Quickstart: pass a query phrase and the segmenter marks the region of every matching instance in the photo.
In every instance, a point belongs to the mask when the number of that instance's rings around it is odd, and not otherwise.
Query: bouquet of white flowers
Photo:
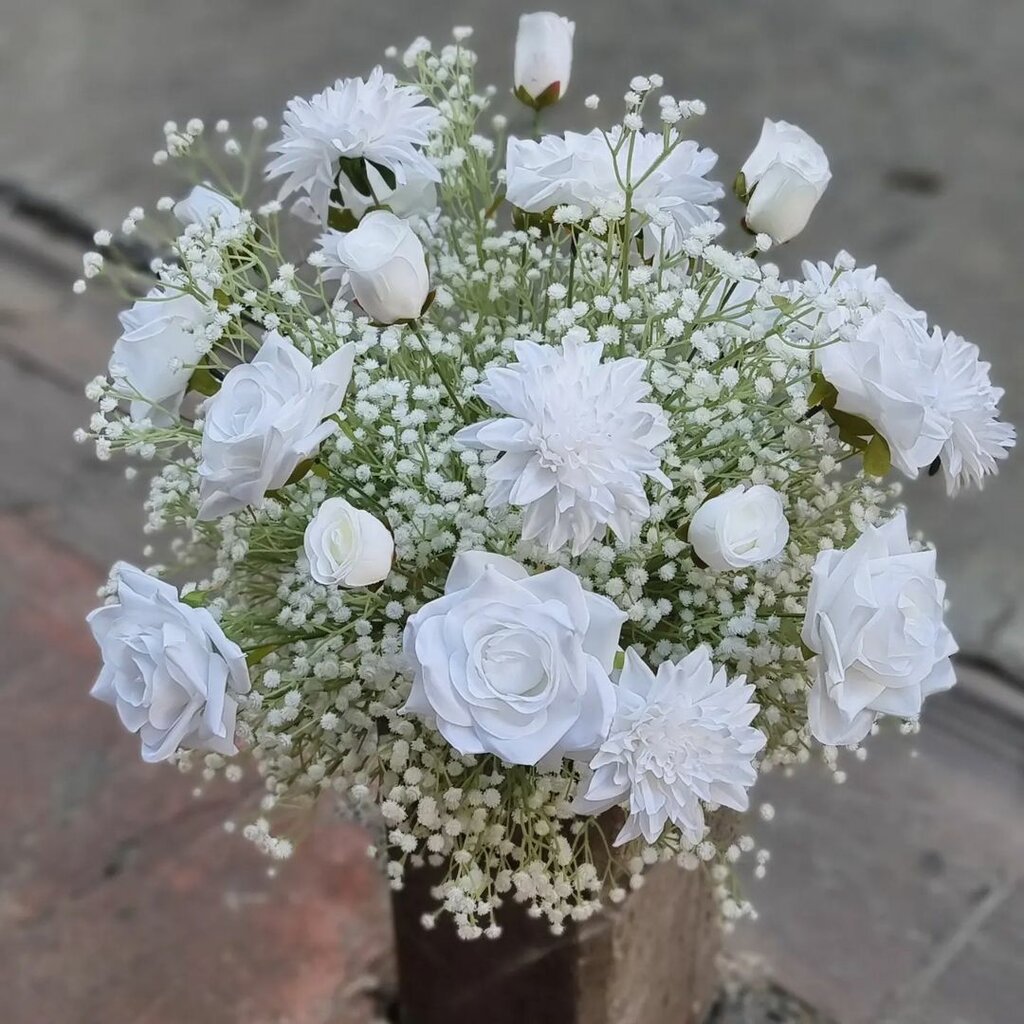
[[[250,141],[237,141],[226,122],[169,124],[156,160],[194,167],[190,193],[157,203],[167,223],[148,267],[122,259],[151,221],[132,209],[118,237],[99,231],[84,277],[107,273],[143,293],[123,315],[108,374],[87,387],[99,409],[78,439],[162,464],[150,487],[148,531],[173,531],[169,550],[188,584],[162,581],[166,567],[117,564],[90,623],[104,660],[94,691],[142,741],[142,757],[238,778],[243,749],[266,783],[260,817],[243,832],[273,857],[290,853],[280,814],[327,791],[380,829],[379,854],[396,889],[408,867],[444,866],[437,911],[452,914],[463,937],[498,934],[495,909],[513,899],[560,930],[640,883],[644,866],[668,859],[710,874],[726,920],[751,912],[730,871],[754,840],[711,831],[708,812],[744,809],[759,772],[808,760],[815,740],[834,768],[839,747],[857,747],[886,715],[914,730],[925,696],[952,686],[955,642],[943,623],[944,591],[932,550],[911,537],[886,473],[942,472],[950,495],[990,475],[1015,441],[977,347],[928,323],[877,274],[842,254],[787,281],[763,254],[800,233],[831,178],[823,149],[800,127],[770,120],[734,183],[749,248],[722,248],[716,154],[686,136],[704,104],[663,94],[660,75],[633,78],[620,122],[582,134],[540,135],[537,121],[568,87],[574,25],[550,13],[523,17],[515,55],[515,96],[535,110],[534,137],[508,137],[502,114],[479,126],[496,90],[477,91],[467,28],[437,52],[421,38],[403,54],[408,83],[379,68],[288,104],[280,132],[265,146],[266,120],[256,119]],[[276,198],[247,207],[261,172],[277,186]]]

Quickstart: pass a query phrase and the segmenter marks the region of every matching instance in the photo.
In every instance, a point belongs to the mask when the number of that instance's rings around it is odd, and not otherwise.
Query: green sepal
[[[822,374],[816,371],[812,377],[813,385],[807,398],[808,408],[819,406],[829,410],[833,409],[838,398],[838,393],[834,386],[826,380]]]
[[[181,603],[193,608],[204,607],[209,596],[207,591],[198,590],[194,590],[181,596],[180,599]]]
[[[315,459],[307,459],[300,462],[295,468],[283,486],[288,486],[298,482],[306,476],[314,466]]]
[[[870,440],[863,451],[863,464],[865,472],[876,477],[884,477],[889,471],[892,465],[889,445],[882,436],[876,433]]]
[[[616,651],[613,662],[613,670],[620,670],[624,668],[625,664],[625,652],[621,651]]]
[[[215,289],[213,295],[214,299],[220,308],[224,309],[231,304],[231,297],[227,292],[222,289]]]
[[[817,652],[810,649],[801,639],[800,644],[801,650],[805,659],[809,659],[817,656]]]
[[[794,304],[791,300],[784,296],[776,295],[772,299],[773,305],[781,311],[785,313],[791,313],[794,308]]]
[[[515,97],[525,105],[536,111],[541,110],[557,102],[561,96],[561,85],[560,80],[552,83],[547,87],[536,97],[531,96],[524,87],[520,86],[514,90]]]
[[[253,666],[278,649],[282,645],[279,643],[268,643],[251,649],[245,652],[245,658],[248,665]]]
[[[745,204],[748,202],[750,195],[747,186],[745,175],[741,170],[735,177],[732,188],[733,192],[739,201]]]
[[[355,229],[359,223],[352,211],[346,208],[332,205],[329,209],[328,216],[328,226],[343,233],[347,233]]]
[[[188,389],[208,397],[216,395],[220,389],[221,381],[206,367],[197,367],[189,379]]]

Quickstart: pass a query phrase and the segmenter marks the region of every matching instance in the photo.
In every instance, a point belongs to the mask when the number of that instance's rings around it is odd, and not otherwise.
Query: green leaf
[[[195,590],[181,596],[180,599],[182,603],[190,607],[196,608],[205,606],[209,595],[207,591]]]
[[[891,468],[891,452],[888,444],[882,436],[876,433],[868,443],[863,452],[863,463],[865,471],[874,477],[884,477]]]
[[[193,391],[208,397],[215,395],[220,389],[220,381],[209,369],[201,367],[196,369],[189,379],[188,388]]]
[[[813,385],[807,399],[808,407],[821,406],[827,409],[832,409],[838,397],[837,390],[819,373],[813,374]]]
[[[781,295],[777,295],[772,298],[773,305],[777,308],[786,313],[790,313],[794,308],[793,302],[789,299]]]
[[[279,643],[269,643],[251,649],[245,652],[245,657],[248,664],[252,666],[258,663],[270,654],[277,650],[282,645]]]
[[[300,462],[295,468],[287,480],[284,487],[298,482],[304,478],[310,471],[314,464],[314,459],[307,459]]]

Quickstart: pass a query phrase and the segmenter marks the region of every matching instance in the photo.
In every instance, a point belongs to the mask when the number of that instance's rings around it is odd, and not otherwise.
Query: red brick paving
[[[0,694],[0,968],[3,1024],[358,1024],[373,1019],[371,1000],[362,992],[364,976],[389,970],[387,907],[376,870],[363,854],[367,838],[356,826],[320,820],[312,837],[273,880],[267,877],[268,864],[239,837],[225,834],[222,823],[247,795],[246,787],[221,786],[197,800],[191,793],[198,780],[140,762],[135,739],[122,731],[110,711],[86,697],[98,660],[83,620],[103,575],[95,564],[50,542],[20,517],[0,513],[0,642],[6,668]]]

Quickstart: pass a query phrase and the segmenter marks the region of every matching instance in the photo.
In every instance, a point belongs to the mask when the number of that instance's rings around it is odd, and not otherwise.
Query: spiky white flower
[[[671,435],[665,414],[659,405],[645,401],[652,388],[643,379],[648,362],[630,357],[602,362],[603,344],[566,338],[560,348],[522,340],[514,345],[518,363],[488,370],[476,391],[492,408],[506,415],[463,428],[455,438],[467,447],[504,452],[487,470],[489,508],[510,504],[523,507],[523,540],[536,540],[553,552],[570,542],[576,556],[609,528],[625,544],[651,512],[643,483],[649,477],[668,489],[671,485],[654,450]]]
[[[633,648],[629,648],[616,690],[618,705],[608,737],[590,763],[592,775],[581,785],[573,808],[580,813],[597,814],[628,799],[629,816],[614,842],[618,846],[642,836],[648,843],[656,843],[668,823],[677,826],[687,841],[695,844],[703,838],[705,823],[703,803],[715,803],[743,812],[748,806],[747,791],[758,778],[753,760],[766,743],[766,735],[751,725],[760,708],[751,700],[755,687],[740,676],[730,681],[724,668],[715,669],[708,646],[702,645],[678,662],[663,661],[655,675]]]
[[[801,265],[805,284],[804,291],[817,299],[819,304],[828,306],[827,314],[829,326],[835,329],[861,316],[888,310],[902,317],[915,320],[926,326],[926,314],[913,307],[894,290],[887,279],[877,275],[876,266],[848,267],[854,260],[844,251],[840,251],[832,263],[803,261]]]
[[[985,476],[997,472],[997,460],[1005,459],[1016,438],[1014,426],[998,420],[998,405],[1005,390],[993,386],[989,377],[990,363],[980,360],[978,347],[954,332],[944,335],[936,326],[931,335],[942,347],[942,357],[939,365],[937,407],[950,420],[950,433],[942,448],[940,456],[948,494],[955,495],[965,486],[982,485]]]
[[[601,129],[595,129],[586,135],[567,131],[564,136],[548,135],[537,141],[509,138],[507,161],[507,199],[514,207],[537,214],[559,205],[576,205],[587,219],[610,205],[624,207],[625,200],[623,184],[633,185],[632,207],[638,220],[642,219],[646,252],[676,253],[690,232],[700,224],[718,219],[718,212],[711,204],[725,195],[721,184],[704,178],[717,163],[717,154],[690,141],[675,142],[667,157],[661,133],[637,133],[629,142],[616,146],[614,137],[607,137]],[[653,222],[654,217],[664,221],[663,226]]]
[[[283,199],[297,192],[304,193],[320,221],[326,224],[332,191],[337,185],[343,192],[359,187],[343,174],[339,176],[342,158],[359,159],[393,174],[396,184],[405,185],[411,178],[439,181],[439,172],[422,151],[441,118],[436,108],[425,104],[425,96],[417,87],[399,85],[396,78],[377,66],[367,78],[341,79],[309,100],[296,96],[285,109],[282,138],[267,148],[278,155],[267,165],[267,178],[285,177],[278,196]]]

